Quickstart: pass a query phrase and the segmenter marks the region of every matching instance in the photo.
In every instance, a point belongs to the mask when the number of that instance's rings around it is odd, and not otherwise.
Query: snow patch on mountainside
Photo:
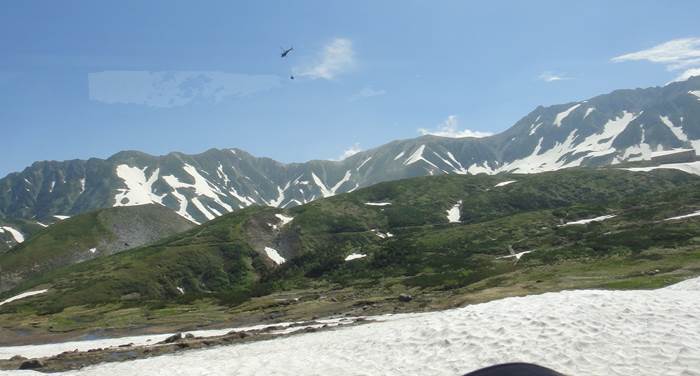
[[[553,124],[557,127],[561,127],[561,124],[563,120],[567,118],[570,114],[580,106],[581,106],[581,103],[580,103],[573,106],[562,112],[558,113],[555,117]]]
[[[389,202],[365,202],[364,205],[371,206],[388,206],[392,204]]]
[[[193,197],[191,200],[192,204],[208,219],[206,220],[211,220],[216,218],[216,216],[209,211],[199,200],[198,197]]]
[[[460,221],[461,213],[460,211],[462,203],[462,200],[459,200],[456,204],[446,211],[447,213],[447,219],[449,223],[459,223]]]
[[[594,107],[588,107],[586,111],[583,118],[586,119],[592,112],[596,110],[596,108]]]
[[[265,247],[264,250],[267,256],[274,262],[278,265],[280,265],[286,262],[286,259],[279,254],[277,250],[270,247]]]
[[[625,149],[623,154],[621,158],[628,161],[634,161],[649,160],[652,154],[652,150],[651,146],[646,141],[646,129],[642,124],[641,129],[641,140],[639,144],[631,146]]]
[[[578,130],[574,129],[562,143],[557,142],[553,147],[545,151],[541,151],[542,138],[529,156],[505,164],[495,171],[491,171],[488,173],[502,172],[535,173],[556,170],[564,168],[580,166],[584,160],[588,158],[609,155],[617,151],[612,145],[618,135],[623,132],[626,128],[638,115],[624,111],[622,115],[607,122],[600,133],[592,134],[579,143],[576,143]],[[566,161],[565,155],[569,155],[569,159],[576,157],[575,159]]]
[[[682,127],[678,127],[673,124],[667,116],[660,116],[660,119],[664,125],[666,125],[669,129],[679,140],[684,141],[688,141],[688,137],[684,132]]]
[[[642,172],[646,172],[651,171],[657,169],[674,169],[683,171],[687,173],[696,175],[700,175],[700,161],[695,161],[697,162],[681,163],[664,164],[657,166],[628,168],[624,168],[624,170]]]
[[[178,208],[177,213],[181,216],[185,218],[194,223],[199,225],[200,223],[191,216],[188,212],[188,204],[189,202],[185,196],[181,194],[176,190],[173,190],[171,193],[175,198],[178,202]],[[163,179],[170,185],[176,184],[177,180],[174,176],[164,176]]]
[[[508,180],[510,181],[505,181],[495,184],[494,187],[501,187],[517,182],[514,180]]]
[[[280,226],[283,226],[291,222],[294,218],[289,216],[286,216],[282,214],[275,214],[275,215],[281,222]]]
[[[689,214],[678,216],[665,219],[665,221],[675,220],[689,218],[693,217],[700,216],[700,211],[697,211]]]
[[[602,221],[616,217],[616,215],[605,215],[596,217],[593,218],[583,219],[575,221],[568,222],[560,226],[580,225],[589,223]]]
[[[219,190],[214,184],[208,181],[205,177],[201,175],[195,167],[185,163],[182,169],[193,178],[194,184],[185,183],[181,181],[176,177],[172,175],[163,176],[163,180],[174,190],[170,192],[179,202],[179,208],[178,213],[184,217],[194,222],[193,218],[187,211],[188,207],[187,202],[187,198],[177,189],[190,189],[194,190],[195,197],[191,199],[192,204],[208,219],[212,219],[212,214],[198,199],[203,196],[211,199],[222,208],[228,212],[233,211],[233,208],[222,200],[221,197],[227,197],[224,193]]]
[[[367,256],[366,254],[352,253],[345,258],[344,261],[350,261],[358,259],[364,258]]]
[[[186,163],[183,168],[195,181],[194,185],[188,185],[195,189],[195,194],[208,197],[213,200],[223,208],[229,212],[233,211],[232,207],[222,201],[219,196],[227,197],[226,195],[217,188],[214,184],[210,182],[200,174],[196,168]]]
[[[17,300],[32,296],[45,293],[48,289],[42,289],[44,290],[39,290],[26,292],[16,295],[0,302],[0,306]]]
[[[371,233],[372,232],[379,237],[379,238],[384,239],[390,238],[394,236],[391,232],[388,232],[384,233],[380,231],[377,229],[371,229]]]
[[[699,101],[700,99],[700,91],[689,91],[689,94],[696,96],[698,99]]]
[[[415,163],[421,161],[423,161],[428,164],[434,167],[439,169],[436,165],[431,162],[423,157],[423,153],[426,147],[425,145],[422,145],[417,149],[405,160],[403,164],[407,166]]]
[[[277,191],[278,193],[277,198],[274,199],[269,202],[269,206],[278,207],[282,204],[286,197],[285,195],[285,191],[289,188],[291,182],[287,182],[284,188],[277,186]]]
[[[115,195],[115,201],[114,206],[131,206],[155,203],[162,204],[162,200],[166,195],[157,196],[152,189],[152,185],[158,180],[159,174],[159,170],[157,167],[150,176],[146,178],[146,171],[149,167],[144,167],[143,169],[122,164],[116,167],[116,174],[121,179],[127,187],[116,190],[120,192]]]
[[[535,133],[540,127],[543,123],[541,122],[536,124],[531,125],[530,131],[529,134],[531,136],[535,134]]]
[[[395,156],[393,160],[395,161],[399,159],[400,158],[406,154],[404,153],[406,152],[402,151],[400,153]]]
[[[20,243],[24,242],[25,238],[23,234],[19,231],[9,226],[0,226],[0,233],[7,232],[12,236],[15,241],[15,242]]]
[[[495,173],[494,169],[493,169],[489,166],[487,161],[483,161],[481,165],[476,165],[478,164],[474,163],[468,167],[467,172],[474,175],[483,173],[488,174],[493,174]]]
[[[356,171],[358,171],[368,162],[373,158],[371,156],[369,157],[362,162],[356,169]]]
[[[230,186],[229,193],[238,200],[246,207],[255,204],[255,200],[249,197],[245,196],[242,195],[237,192],[235,188],[231,187]]]
[[[227,174],[226,175],[223,169],[223,165],[220,163],[219,162],[217,169],[217,175],[218,175],[220,179],[224,180],[224,184],[227,185],[229,185],[230,181],[230,179]]]
[[[328,188],[322,180],[314,173],[312,173],[312,178],[320,190],[322,195],[324,198],[334,196],[339,188],[346,182],[351,178],[351,171],[347,170],[343,178],[331,188]]]
[[[459,174],[467,174],[468,172],[469,171],[465,168],[463,166],[455,157],[450,151],[447,151],[447,154],[450,159],[457,165],[458,169],[453,171],[456,173]]]

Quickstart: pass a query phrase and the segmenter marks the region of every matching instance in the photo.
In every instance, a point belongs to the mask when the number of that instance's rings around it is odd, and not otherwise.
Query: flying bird
[[[283,58],[285,58],[290,52],[294,50],[293,46],[288,49],[285,49],[281,47],[282,52],[281,53],[280,57]]]

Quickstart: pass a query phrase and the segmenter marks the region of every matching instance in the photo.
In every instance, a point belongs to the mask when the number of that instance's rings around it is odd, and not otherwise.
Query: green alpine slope
[[[13,329],[29,325],[55,331],[82,329],[97,326],[120,328],[173,322],[202,324],[251,314],[266,318],[349,312],[357,313],[439,308],[511,295],[584,287],[650,287],[663,285],[700,272],[700,217],[667,219],[700,211],[700,177],[670,170],[642,174],[613,169],[574,169],[531,175],[496,175],[420,177],[381,184],[285,210],[254,206],[218,218],[152,245],[92,260],[43,274],[0,296],[0,300],[20,292],[47,288],[48,292],[0,306],[0,320]],[[395,298],[406,291],[417,298],[402,306]],[[571,222],[594,218],[600,220],[579,224]],[[510,252],[521,254],[518,260]]]
[[[127,249],[145,245],[191,228],[193,224],[166,207],[155,205],[138,206],[103,209],[83,214],[60,221],[35,233],[29,239],[0,255],[0,292],[13,288],[26,279],[37,276],[61,267],[120,252]]]

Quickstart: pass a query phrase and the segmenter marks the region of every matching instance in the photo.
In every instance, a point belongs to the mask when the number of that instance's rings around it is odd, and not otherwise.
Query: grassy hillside
[[[61,267],[120,252],[127,249],[142,246],[194,227],[192,223],[182,218],[170,209],[157,205],[142,205],[144,206],[121,207],[98,210],[67,219],[35,232],[32,236],[23,243],[0,255],[0,291],[9,290],[29,278],[38,276]]]
[[[48,287],[47,293],[0,307],[0,320],[18,328],[33,320],[36,326],[59,331],[95,326],[126,327],[171,321],[200,323],[262,313],[269,316],[331,313],[343,310],[403,309],[394,298],[403,291],[419,297],[404,307],[427,309],[532,292],[585,287],[653,287],[700,273],[700,217],[668,221],[664,219],[700,210],[700,178],[677,171],[658,171],[651,173],[580,169],[532,175],[466,176],[424,177],[386,183],[286,210],[256,206],[222,217],[152,245],[58,269],[31,280],[0,297],[35,288]],[[460,223],[448,223],[447,211],[461,201]],[[567,222],[613,214],[605,221],[563,226]],[[286,262],[278,266],[264,249],[273,247]],[[508,256],[510,247],[516,252],[530,251],[517,262]],[[278,215],[294,218],[284,225]],[[350,254],[366,255],[346,262]],[[516,181],[502,187],[497,184],[512,180]]]

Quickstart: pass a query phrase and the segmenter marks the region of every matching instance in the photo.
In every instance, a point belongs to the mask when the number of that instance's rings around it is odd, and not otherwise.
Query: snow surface
[[[223,165],[220,163],[219,162],[217,169],[217,177],[218,175],[220,179],[224,180],[224,184],[227,185],[229,185],[230,181],[230,179],[227,174],[226,175],[223,169]]]
[[[8,231],[6,232],[10,233],[13,238],[17,243],[20,243],[24,242],[25,238],[23,234],[19,231],[9,226],[0,226],[1,232]]]
[[[587,118],[590,114],[591,113],[597,109],[594,107],[588,107],[586,111],[583,118]]]
[[[90,248],[89,251],[90,252],[93,254],[97,252],[97,249],[95,248]]]
[[[286,216],[282,214],[275,214],[276,217],[282,222],[280,226],[283,226],[291,222],[294,218],[295,217]]]
[[[700,99],[700,91],[689,91],[689,94],[696,96],[698,99],[699,101]]]
[[[376,229],[372,229],[371,232],[375,233],[379,238],[384,239],[390,238],[394,236],[391,232],[383,233],[380,231]]]
[[[700,216],[700,211],[697,211],[689,214],[678,216],[665,219],[665,221],[675,220],[688,218],[693,217]]]
[[[245,206],[249,206],[254,204],[255,200],[247,196],[244,196],[238,193],[235,188],[231,187],[228,192],[235,197],[237,199]]]
[[[534,252],[534,250],[528,250],[530,251],[525,251],[517,253],[513,253],[509,255],[498,257],[496,258],[498,259],[511,258],[515,258],[517,263],[525,254],[528,254]]]
[[[281,256],[276,249],[274,249],[270,247],[265,247],[264,250],[267,256],[274,262],[279,265],[280,265],[286,262],[286,259]]]
[[[406,154],[404,153],[406,152],[402,151],[394,157],[394,161],[399,159],[400,158]]]
[[[255,375],[260,374],[287,375],[459,375],[493,364],[520,361],[536,363],[569,375],[584,376],[604,375],[619,376],[698,375],[700,361],[700,279],[696,278],[663,289],[634,291],[577,290],[509,298],[439,312],[377,316],[374,323],[275,339],[187,352],[131,361],[99,364],[61,375],[105,376],[116,375]],[[46,350],[41,346],[62,347],[58,344],[0,349],[0,356],[8,357],[15,354],[30,355]],[[82,349],[105,346],[101,340],[80,344]],[[15,371],[10,374],[36,375],[28,371]],[[139,341],[123,338],[118,344]],[[75,346],[62,346],[71,351]]]
[[[470,166],[470,173],[476,173],[483,172],[491,174],[502,172],[537,173],[571,167],[577,167],[587,158],[612,154],[617,151],[613,146],[616,137],[624,131],[630,123],[640,115],[627,112],[623,112],[621,116],[608,120],[600,133],[592,134],[579,143],[575,142],[578,138],[577,129],[572,130],[564,141],[555,145],[546,151],[542,151],[543,138],[541,138],[530,155],[506,164],[497,169],[492,169],[484,163],[484,167],[473,172]],[[581,155],[576,159],[568,162],[561,156],[568,155]]]
[[[580,106],[581,106],[581,103],[580,103],[573,106],[562,112],[558,113],[555,117],[554,122],[553,124],[558,127],[562,127],[561,126],[562,121],[568,117],[571,113],[572,112]]]
[[[449,223],[459,223],[460,221],[461,214],[460,209],[462,204],[462,200],[459,200],[456,204],[446,211],[447,213],[447,218]]]
[[[666,155],[670,155],[684,152],[693,151],[695,150],[693,149],[673,149],[669,150],[661,150],[654,152],[650,153],[652,157],[657,157]]]
[[[208,219],[213,219],[214,215],[199,201],[199,197],[203,196],[211,199],[222,208],[228,212],[234,211],[232,207],[226,203],[222,201],[221,197],[228,197],[213,184],[203,177],[195,167],[184,163],[183,170],[193,178],[194,184],[181,182],[178,178],[172,175],[163,176],[164,181],[173,188],[172,195],[178,200],[179,204],[178,214],[193,222],[197,223],[194,219],[188,212],[188,201],[186,197],[177,190],[180,189],[194,189],[196,197],[191,200],[193,205]]]
[[[388,206],[392,204],[389,202],[365,202],[364,205],[373,206]]]
[[[537,130],[543,123],[541,121],[540,123],[534,124],[531,125],[531,129],[530,130],[529,135],[534,135]]]
[[[141,168],[129,166],[125,164],[116,166],[116,173],[119,178],[122,179],[127,188],[120,188],[114,198],[115,202],[114,206],[130,206],[154,203],[162,204],[162,200],[166,195],[157,196],[152,190],[152,185],[159,179],[159,170],[157,167],[149,177],[146,177],[146,171],[148,167]]]
[[[209,211],[199,200],[198,197],[194,197],[190,200],[194,206],[209,220],[216,218],[216,216]]]
[[[358,171],[368,162],[373,158],[371,156],[369,157],[360,164],[356,169],[356,171]]]
[[[350,261],[358,259],[364,258],[368,255],[365,254],[353,253],[349,255],[343,260],[348,261]]]
[[[455,157],[451,152],[447,151],[447,154],[450,159],[458,166],[458,169],[455,169],[454,172],[458,174],[467,174],[468,172],[469,171],[465,168],[463,166]]]
[[[513,183],[517,181],[513,180],[510,180],[508,181],[504,181],[496,184],[494,187],[500,187],[508,185]]]
[[[600,216],[592,218],[579,220],[565,223],[565,224],[559,226],[579,225],[583,224],[587,224],[593,222],[603,221],[612,218],[616,217],[616,215],[602,215],[604,216]]]
[[[351,171],[347,170],[343,178],[332,187],[328,188],[318,176],[314,173],[312,173],[312,177],[314,181],[319,188],[323,197],[329,197],[334,196],[339,188],[346,182],[350,179],[351,175]]]
[[[664,164],[657,166],[647,167],[625,168],[625,170],[641,172],[647,172],[658,169],[674,169],[684,171],[684,172],[696,175],[700,175],[700,161],[695,161],[697,162],[681,163]]]
[[[7,299],[0,302],[0,306],[17,300],[32,296],[44,293],[49,290],[46,289],[42,289],[44,290],[40,290],[30,291],[19,294]]]
[[[175,333],[153,334],[124,337],[104,338],[89,340],[20,346],[0,347],[0,359],[8,359],[15,355],[21,355],[27,357],[41,357],[57,355],[65,351],[72,351],[76,349],[83,351],[96,348],[116,347],[123,344],[132,343],[137,346],[161,342]],[[350,323],[357,318],[354,317],[335,318],[314,320],[320,324],[303,325],[299,322],[287,322],[268,324],[261,324],[244,327],[232,327],[221,329],[214,329],[198,330],[187,332],[199,337],[211,337],[224,335],[232,331],[239,332],[253,330],[260,330],[272,326],[280,327],[285,329],[271,331],[275,334],[292,332],[310,327],[318,328],[324,325],[333,326]],[[36,376],[36,372],[30,374]],[[4,375],[1,370],[0,375]]]
[[[54,215],[52,216],[58,219],[61,220],[69,219],[70,217],[71,216],[61,215]]]
[[[423,153],[426,147],[425,145],[421,145],[420,147],[413,152],[413,154],[406,159],[403,164],[407,166],[415,163],[421,161],[423,161],[428,164],[436,168],[438,168],[437,166],[423,157]]]
[[[199,225],[200,223],[193,218],[187,211],[188,205],[188,201],[186,197],[178,192],[177,190],[173,190],[171,193],[177,200],[179,204],[179,207],[176,213],[194,223]],[[178,180],[172,176],[165,176],[164,179],[167,182],[172,186],[169,182],[170,178],[174,179],[172,183]]]
[[[673,124],[667,116],[660,116],[660,119],[664,125],[666,125],[669,129],[679,140],[684,141],[689,141],[688,137],[684,132],[682,127],[678,127]]]
[[[278,207],[280,206],[285,199],[285,192],[289,187],[291,183],[292,182],[287,182],[284,188],[282,188],[279,186],[277,186],[278,195],[277,198],[269,202],[269,206]]]

